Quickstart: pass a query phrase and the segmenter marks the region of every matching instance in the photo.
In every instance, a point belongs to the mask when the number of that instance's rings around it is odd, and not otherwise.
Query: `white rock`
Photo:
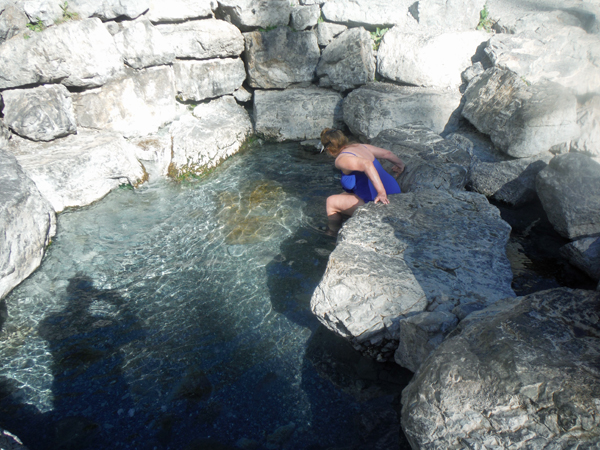
[[[248,92],[243,86],[240,86],[237,90],[232,93],[234,94],[232,94],[237,101],[241,103],[245,103],[250,101],[254,98],[253,97],[252,93]]]
[[[0,7],[0,43],[11,38],[20,31],[25,29],[27,24],[29,21],[25,13],[15,5],[9,4],[3,7]]]
[[[149,10],[146,16],[149,20],[156,23],[161,22],[181,22],[192,19],[204,18],[212,16],[212,12],[217,6],[216,0],[172,0],[168,2],[161,0],[150,0]]]
[[[80,18],[97,17],[104,21],[115,19],[123,16],[130,19],[134,19],[145,13],[149,8],[149,0],[129,0],[125,1],[121,0],[68,0],[68,10],[78,13]]]
[[[229,94],[231,94],[241,86],[246,77],[245,67],[243,61],[239,58],[234,59],[228,58],[226,59],[215,59],[200,61],[176,61],[173,66],[175,77],[175,83],[178,97],[184,101],[192,100],[197,101]]]
[[[347,30],[347,26],[344,25],[326,22],[319,22],[317,25],[317,37],[319,46],[324,47],[333,41],[333,39],[346,30]]]
[[[47,27],[51,26],[58,20],[62,18],[63,13],[61,7],[60,8],[61,3],[57,1],[47,0],[27,0],[22,5],[24,11],[28,16],[31,23],[36,23],[40,21]]]
[[[4,298],[10,291],[33,272],[40,264],[46,247],[56,232],[56,218],[54,210],[48,201],[42,196],[34,183],[23,171],[14,156],[4,149],[0,149],[0,236],[0,255],[0,299]]]
[[[233,25],[225,21],[213,19],[191,21],[180,24],[163,24],[155,26],[167,39],[170,46],[175,52],[177,58],[212,59],[210,58],[239,56],[244,49],[244,39],[239,30]]]
[[[291,13],[291,25],[293,29],[300,31],[307,29],[316,25],[321,14],[320,7],[317,5],[313,5],[309,6],[300,6],[293,9]]]
[[[9,149],[15,156],[25,172],[33,180],[44,197],[49,201],[56,212],[62,212],[65,208],[84,206],[100,199],[113,189],[124,183],[136,185],[144,181],[146,175],[142,166],[135,157],[135,147],[119,135],[109,132],[91,132],[81,131],[76,135],[71,135],[59,140],[41,143],[32,142],[16,137],[11,138]]]
[[[156,132],[161,126],[174,120],[178,113],[177,103],[175,99],[176,94],[173,70],[170,66],[147,68],[142,71],[131,73],[128,77],[113,81],[102,87],[73,95],[73,99],[78,126],[93,129],[102,129],[116,131],[127,137],[141,136]]]
[[[252,123],[248,114],[244,108],[238,105],[234,98],[230,96],[225,96],[205,104],[198,105],[194,110],[193,114],[185,115],[171,125],[169,130],[172,137],[173,147],[173,155],[172,162],[169,168],[169,175],[174,178],[183,177],[189,174],[200,174],[217,165],[223,160],[240,150],[241,146],[253,131]]]
[[[577,109],[577,120],[580,130],[579,136],[571,142],[571,151],[582,152],[586,153],[592,156],[600,157],[600,96],[594,96]]]
[[[98,18],[79,21],[72,21],[59,26],[51,27],[41,32],[29,32],[30,39],[11,39],[0,46],[0,65],[2,72],[0,79],[0,89],[4,89],[34,84],[59,82],[67,86],[86,87],[100,86],[118,75],[123,69],[123,62],[111,36]]]
[[[155,177],[166,177],[168,173],[168,169],[171,162],[172,141],[170,133],[158,133],[138,138],[133,138],[128,141],[136,147],[135,154],[137,159],[144,162],[144,167],[148,172],[150,181]]]
[[[164,65],[172,63],[175,58],[175,53],[173,48],[169,44],[166,38],[147,20],[141,20],[134,23],[113,36],[117,48],[120,52],[126,64],[133,68],[138,69],[159,65]]]
[[[322,14],[327,21],[343,24],[349,26],[362,26],[368,28],[399,25],[403,24],[409,20],[408,13],[409,6],[415,2],[411,0],[329,0],[322,7]],[[414,21],[412,17],[409,18]]]
[[[219,0],[219,13],[242,31],[249,31],[255,28],[261,28],[265,29],[273,27],[288,25],[290,18],[290,14],[295,6],[293,2],[286,0],[257,1],[253,0]]]
[[[254,95],[254,117],[256,132],[260,134],[267,139],[278,141],[290,140],[299,141],[319,138],[321,131],[325,128],[341,128],[342,124],[341,108],[342,98],[340,94],[334,91],[321,88],[311,87],[309,88],[292,88],[281,91],[270,90],[255,90]]]
[[[473,64],[471,59],[475,54],[479,45],[489,39],[489,35],[482,31],[472,31],[431,34],[404,33],[401,27],[394,27],[385,34],[377,53],[378,63],[377,71],[383,77],[398,82],[420,86],[457,88],[462,84],[461,73]]]
[[[63,85],[46,85],[35,88],[8,90],[2,92],[2,98],[4,102],[4,110],[5,122],[8,127],[21,136],[37,141],[48,141],[71,134],[76,133],[77,129],[71,95]]]
[[[446,31],[463,31],[475,29],[479,22],[480,18],[480,12],[487,0],[457,0],[453,1],[439,0],[419,0],[410,5],[409,11],[413,17],[417,20],[421,28],[434,29]]]

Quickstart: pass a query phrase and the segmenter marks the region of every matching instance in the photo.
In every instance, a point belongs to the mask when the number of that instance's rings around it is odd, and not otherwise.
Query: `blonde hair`
[[[339,155],[343,148],[349,144],[349,141],[342,131],[334,129],[327,128],[322,131],[320,136],[322,144],[329,154],[335,157]]]

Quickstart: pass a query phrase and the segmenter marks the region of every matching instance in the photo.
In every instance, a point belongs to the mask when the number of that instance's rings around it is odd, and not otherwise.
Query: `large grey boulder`
[[[169,167],[169,175],[174,178],[180,178],[189,175],[199,175],[218,164],[225,159],[237,152],[253,131],[252,123],[248,114],[244,108],[238,105],[235,99],[230,96],[225,96],[207,103],[199,105],[194,109],[193,114],[185,115],[171,124],[169,131],[172,137],[172,161]]]
[[[29,32],[30,39],[12,39],[0,45],[0,66],[2,70],[0,77],[0,89],[4,89],[42,83],[61,83],[66,86],[83,87],[93,87],[102,85],[119,74],[123,68],[123,62],[111,36],[98,18],[79,21],[73,21],[38,32]]]
[[[10,129],[21,136],[37,141],[48,141],[71,134],[76,133],[77,129],[71,95],[63,85],[44,85],[36,88],[7,90],[2,92],[2,97],[4,104],[3,110],[5,123]]]
[[[576,115],[577,107],[577,98],[565,88],[555,83],[545,82],[530,85],[513,72],[496,68],[491,68],[472,80],[464,94],[464,105],[461,114],[482,133],[489,134],[492,141],[501,150],[511,156],[518,158],[533,156],[550,150],[553,146],[568,142],[577,135]]]
[[[404,24],[409,20],[409,6],[415,2],[408,0],[329,0],[322,5],[322,14],[327,21],[342,24],[349,26],[361,26],[372,29],[376,27],[389,27],[399,24]],[[414,21],[411,16],[410,19]]]
[[[413,448],[458,450],[467,448],[596,449],[600,440],[599,416],[600,378],[598,371],[600,364],[600,336],[597,313],[600,302],[600,292],[560,288],[500,302],[466,318],[455,332],[440,345],[422,365],[402,394],[402,427]]]
[[[176,94],[173,69],[167,66],[161,66],[130,73],[127,77],[112,81],[101,88],[91,90],[73,95],[74,107],[78,126],[93,129],[102,129],[116,131],[127,137],[141,136],[155,132],[163,125],[174,120],[178,113],[178,106],[175,98]]]
[[[67,208],[84,206],[100,199],[121,184],[130,184],[136,186],[146,180],[146,174],[143,167],[135,157],[135,147],[118,134],[110,132],[89,132],[80,130],[77,135],[71,135],[59,140],[48,142],[32,142],[14,136],[10,142],[9,151],[13,153],[27,175],[33,180],[44,197],[49,201],[56,212],[60,212]]]
[[[168,2],[161,0],[150,0],[149,5],[149,10],[145,17],[154,23],[169,22],[182,22],[188,20],[211,17],[213,9],[216,9],[217,5],[216,0],[172,0]]]
[[[489,35],[482,31],[447,32],[441,33],[407,33],[400,27],[394,27],[385,34],[378,51],[377,56],[378,60],[377,71],[382,77],[398,82],[421,86],[457,88],[462,84],[461,73],[472,65],[472,57],[476,54],[478,46],[489,39]]]
[[[483,194],[487,197],[516,207],[521,206],[537,199],[536,184],[536,178],[538,173],[545,168],[554,155],[548,152],[537,156],[497,162],[487,162],[477,161],[472,170],[470,181],[471,190]]]
[[[455,121],[453,115],[460,105],[461,100],[460,91],[454,90],[427,88],[420,88],[394,85],[390,83],[372,82],[353,91],[344,99],[343,108],[344,121],[352,133],[364,139],[371,139],[384,130],[394,128],[411,122],[421,122],[437,134],[441,133]]]
[[[390,150],[402,159],[405,164],[405,170],[397,179],[401,188],[402,192],[415,192],[428,189],[451,189],[460,190],[464,188],[469,178],[472,157],[468,152],[460,148],[450,141],[446,140],[420,123],[403,125],[394,129],[381,131],[376,138],[371,141],[372,145]],[[388,172],[392,173],[392,164],[387,161],[382,161],[382,165]]]
[[[577,109],[577,122],[579,126],[579,135],[571,143],[570,149],[573,151],[586,153],[592,156],[600,156],[600,96],[593,96]]]
[[[170,47],[174,50],[177,58],[208,59],[240,56],[244,48],[244,41],[241,32],[233,25],[225,21],[214,19],[188,21],[180,24],[162,24],[155,26],[166,38]]]
[[[472,192],[430,189],[391,196],[389,205],[369,203],[357,210],[340,231],[336,247],[330,256],[326,271],[311,300],[311,310],[326,327],[349,340],[358,350],[382,360],[394,358],[400,365],[416,370],[422,359],[467,312],[483,308],[505,297],[514,296],[511,286],[512,274],[505,250],[511,227],[500,218],[498,209],[490,205],[484,196]],[[412,337],[410,350],[396,352],[402,330],[416,327],[414,315],[428,323],[423,333],[408,332]]]
[[[21,31],[25,29],[28,22],[29,22],[28,18],[22,9],[13,4],[8,4],[0,8],[0,43],[11,38]]]
[[[148,11],[150,4],[150,0],[129,0],[125,1],[121,0],[69,0],[68,5],[68,10],[78,13],[80,18],[97,17],[104,21],[111,20],[123,17],[130,19],[134,19]]]
[[[246,73],[243,61],[238,58],[235,59],[227,58],[225,59],[217,59],[198,61],[176,61],[173,66],[175,77],[175,82],[178,98],[184,101],[192,100],[197,101],[229,94],[231,94],[241,86],[246,77]]]
[[[256,28],[261,28],[265,29],[275,27],[288,25],[290,19],[290,15],[295,6],[294,3],[287,0],[261,0],[257,1],[253,0],[218,0],[219,6],[217,11],[220,16],[229,21],[243,31],[249,31]]]
[[[171,64],[175,58],[175,53],[173,48],[169,44],[166,38],[147,20],[141,20],[133,23],[118,33],[113,36],[117,48],[121,54],[126,64],[135,69],[140,69],[152,66]]]
[[[560,253],[564,258],[568,259],[570,263],[577,267],[589,275],[593,280],[600,280],[600,237],[589,237],[587,238],[582,238],[565,245],[560,249]]]
[[[316,30],[318,43],[320,47],[325,47],[331,43],[333,39],[346,30],[348,27],[344,25],[326,22],[318,22]]]
[[[330,87],[339,91],[345,91],[356,88],[374,80],[376,66],[372,40],[368,31],[363,28],[352,28],[342,33],[329,44],[323,51],[315,72],[319,78],[319,85],[323,87]]]
[[[293,29],[300,31],[316,26],[321,15],[321,11],[319,5],[308,5],[306,6],[299,6],[294,8],[291,13],[291,17],[290,22]]]
[[[40,264],[46,247],[56,232],[56,217],[51,205],[40,193],[33,181],[24,173],[14,156],[5,150],[0,148],[0,237],[0,281],[0,299],[33,272]]]
[[[315,33],[311,31],[296,32],[286,27],[280,27],[276,29],[266,32],[255,31],[244,34],[245,42],[245,58],[248,75],[248,82],[253,88],[274,89],[283,89],[294,83],[309,83],[313,80],[316,68],[319,61],[320,53]]]
[[[557,232],[565,237],[572,239],[600,233],[600,164],[588,156],[580,153],[568,153],[566,154],[558,155],[550,161],[549,165],[538,174],[536,181],[537,192],[549,220]]]
[[[600,58],[600,36],[588,33],[579,27],[562,26],[550,29],[538,28],[534,31],[525,31],[517,35],[497,34],[491,38],[485,51],[494,65],[500,68],[513,71],[520,77],[524,78],[530,83],[536,83],[542,80],[552,81],[568,88],[578,96],[588,95],[592,93],[600,94],[600,78],[599,74]]]
[[[341,108],[342,98],[340,94],[334,91],[321,88],[312,87],[308,88],[292,88],[281,91],[273,91],[255,90],[254,95],[254,120],[257,133],[270,140],[280,141],[289,140],[299,141],[319,138],[321,131],[325,128],[341,128],[343,124]]]

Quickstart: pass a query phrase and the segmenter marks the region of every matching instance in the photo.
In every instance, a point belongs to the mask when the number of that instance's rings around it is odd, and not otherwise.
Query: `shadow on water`
[[[3,380],[1,405],[4,419],[1,425],[18,435],[31,450],[42,449],[107,449],[115,439],[115,434],[126,432],[130,428],[133,408],[129,393],[129,387],[121,370],[123,361],[119,351],[121,347],[143,339],[144,331],[121,297],[114,291],[94,288],[92,278],[79,274],[70,279],[66,292],[66,305],[61,311],[49,314],[39,325],[38,334],[47,341],[53,359],[52,370],[53,381],[52,386],[53,410],[43,414],[33,407],[19,402],[18,391],[14,391],[11,380]]]

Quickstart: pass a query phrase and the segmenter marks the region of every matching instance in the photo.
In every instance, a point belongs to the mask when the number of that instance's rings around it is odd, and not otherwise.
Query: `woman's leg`
[[[357,207],[365,204],[364,201],[354,194],[348,193],[343,193],[330,196],[327,198],[326,205],[327,216],[330,221],[341,221],[344,216],[352,216]]]

